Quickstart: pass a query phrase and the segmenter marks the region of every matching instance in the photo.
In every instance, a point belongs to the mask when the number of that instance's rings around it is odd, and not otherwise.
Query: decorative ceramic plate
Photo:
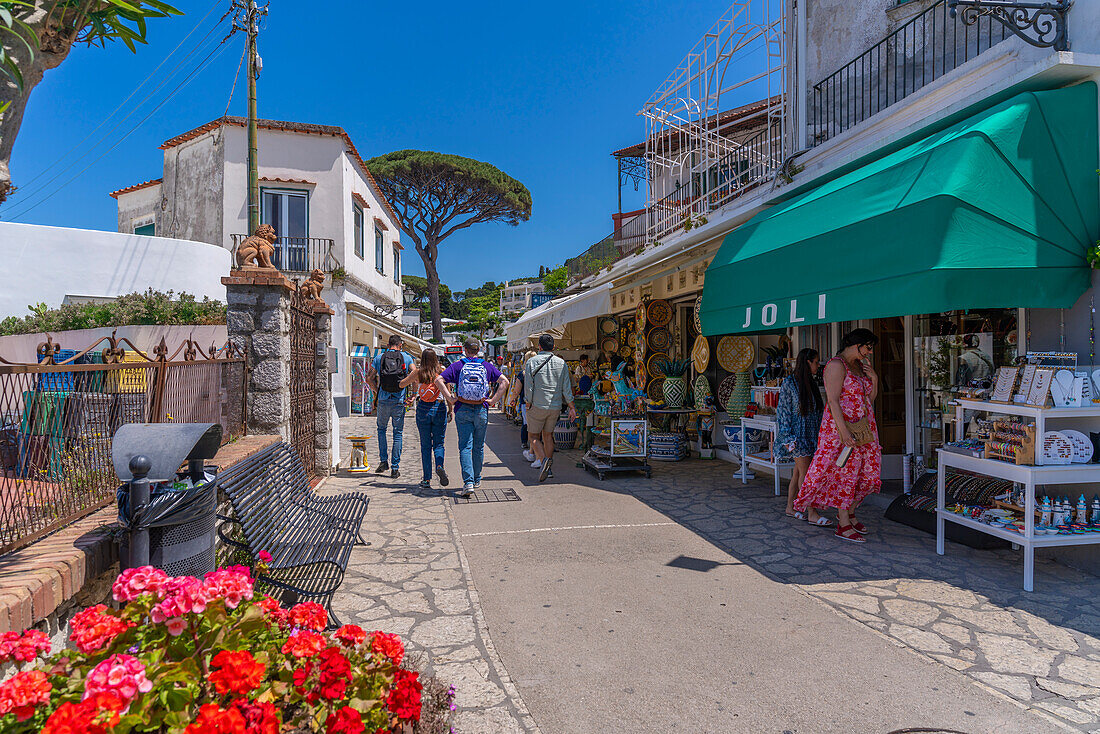
[[[605,316],[600,319],[599,324],[599,328],[601,335],[616,335],[619,329],[619,326],[617,318],[613,316]]]
[[[1073,463],[1087,463],[1092,459],[1094,452],[1094,446],[1088,436],[1079,431],[1071,429],[1064,429],[1060,432],[1065,435],[1071,442],[1073,446]],[[1099,517],[1096,521],[1100,521]]]
[[[619,347],[618,340],[612,336],[607,336],[602,339],[600,343],[601,345],[601,351],[611,353],[617,353]]]
[[[645,390],[647,385],[648,377],[644,370],[638,370],[636,367],[635,372],[634,382],[637,389],[641,390]]]
[[[644,365],[644,360],[646,348],[645,342],[640,333],[635,335],[635,343],[634,347],[635,351],[635,360],[640,365]]]
[[[635,314],[635,327],[637,332],[644,332],[647,325],[646,314],[646,304],[641,302],[636,309]]]
[[[698,375],[693,385],[694,395],[694,404],[697,410],[701,410],[705,408],[705,399],[711,396],[711,391],[709,383],[705,375]]]
[[[747,370],[751,367],[755,356],[755,350],[750,338],[743,336],[725,336],[720,339],[716,348],[716,356],[720,367],[728,372],[735,373]]]
[[[1047,431],[1043,436],[1041,450],[1045,464],[1068,464],[1073,461],[1075,453],[1073,443],[1070,438],[1063,433],[1055,431]]]
[[[649,356],[646,362],[646,372],[652,377],[663,377],[663,375],[657,371],[656,367],[658,363],[669,358],[667,354],[662,352],[655,352]]]
[[[672,321],[673,315],[673,311],[667,300],[654,300],[648,303],[647,312],[647,322],[650,327],[663,327],[668,325]]]
[[[651,351],[662,352],[668,350],[671,342],[671,336],[668,330],[664,328],[658,327],[650,330],[647,339],[648,346]]]
[[[647,394],[651,400],[658,401],[663,401],[664,399],[663,386],[666,378],[662,377],[656,377],[649,381],[647,388]]]
[[[619,356],[624,359],[628,359],[633,355],[633,350],[629,344],[623,344],[620,348],[618,352]]]
[[[726,406],[736,386],[737,379],[737,375],[729,375],[719,385],[717,391],[717,398],[716,403],[722,410]]]
[[[693,313],[693,324],[697,334],[702,334],[700,313],[702,296],[701,293],[694,304]]]
[[[709,365],[710,355],[710,350],[708,340],[702,335],[696,337],[691,354],[694,369],[698,373],[704,373]]]

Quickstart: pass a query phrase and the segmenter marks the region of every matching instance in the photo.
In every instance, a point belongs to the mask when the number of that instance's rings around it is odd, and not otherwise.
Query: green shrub
[[[226,323],[226,305],[204,296],[201,301],[191,294],[181,293],[176,298],[173,291],[161,292],[150,289],[143,293],[133,293],[121,296],[114,301],[101,303],[66,304],[56,309],[50,309],[44,304],[28,306],[30,314],[22,317],[10,316],[0,321],[0,335],[9,335],[131,325],[214,325]]]

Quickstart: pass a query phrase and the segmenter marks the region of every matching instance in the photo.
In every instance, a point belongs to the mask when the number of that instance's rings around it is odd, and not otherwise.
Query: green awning
[[[705,335],[763,331],[780,327],[975,308],[1014,307],[1069,308],[1090,284],[1085,252],[1097,240],[1099,221],[1097,84],[1090,82],[1058,90],[1026,93],[758,214],[727,236],[706,273],[700,314]]]
[[[485,343],[492,346],[502,346],[506,344],[508,340],[506,336],[501,336],[487,339]]]

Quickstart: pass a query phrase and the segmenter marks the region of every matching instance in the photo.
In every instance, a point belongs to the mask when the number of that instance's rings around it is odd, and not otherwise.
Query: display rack
[[[1100,464],[1076,463],[1065,465],[1043,465],[1042,451],[1035,449],[1035,465],[1022,465],[994,458],[983,458],[964,455],[940,449],[938,453],[937,525],[937,553],[943,555],[945,551],[944,523],[948,521],[1006,540],[1024,550],[1024,590],[1032,592],[1034,584],[1034,552],[1036,548],[1100,544],[1100,533],[1041,535],[1035,534],[1036,487],[1040,485],[1059,485],[1100,483]],[[993,526],[946,509],[945,477],[948,467],[1020,483],[1025,489],[1023,534]],[[956,400],[956,440],[962,440],[964,429],[964,411],[1020,416],[1034,419],[1037,442],[1045,434],[1047,421],[1075,420],[1086,423],[1094,429],[1100,425],[1100,405],[1059,408],[1038,407],[1024,404],[1010,404],[961,398]]]
[[[781,468],[793,468],[793,461],[786,461],[775,459],[775,444],[778,431],[778,425],[776,419],[760,418],[741,418],[741,460],[739,473],[743,484],[748,483],[747,466],[751,464],[770,469],[773,474],[775,496],[780,496]],[[765,430],[771,434],[770,448],[768,455],[760,454],[748,454],[746,448],[746,435],[749,429]]]
[[[651,478],[652,469],[649,464],[647,456],[633,457],[612,455],[610,447],[604,447],[597,445],[592,445],[582,457],[580,464],[585,470],[590,471],[597,475],[600,480],[605,479],[607,473],[630,472],[643,472],[647,478]],[[644,420],[644,414],[628,413],[614,413],[609,415],[601,415],[597,417],[606,420],[608,424],[608,436],[612,420]],[[603,435],[603,429],[593,427],[592,431],[596,435]]]

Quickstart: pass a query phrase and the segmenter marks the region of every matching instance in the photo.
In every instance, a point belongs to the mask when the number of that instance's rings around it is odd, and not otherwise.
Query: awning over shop
[[[507,342],[507,337],[502,336],[500,337],[494,337],[486,340],[485,344],[492,346],[504,346]]]
[[[350,356],[354,357],[371,358],[371,348],[364,345],[353,345]]]
[[[527,337],[548,332],[556,327],[564,327],[571,324],[572,342],[587,337],[587,323],[591,324],[591,341],[577,342],[580,346],[595,344],[596,338],[595,317],[609,314],[611,310],[610,292],[611,284],[609,283],[571,296],[549,302],[523,314],[515,323],[508,325],[506,329],[509,351],[519,351],[527,347]]]
[[[782,327],[973,308],[1016,307],[1061,308],[1071,306],[1090,284],[1085,251],[1099,237],[1097,86],[1091,82],[1057,90],[1026,93],[767,210],[728,235],[706,273],[701,310],[703,332],[707,335],[762,331]]]

